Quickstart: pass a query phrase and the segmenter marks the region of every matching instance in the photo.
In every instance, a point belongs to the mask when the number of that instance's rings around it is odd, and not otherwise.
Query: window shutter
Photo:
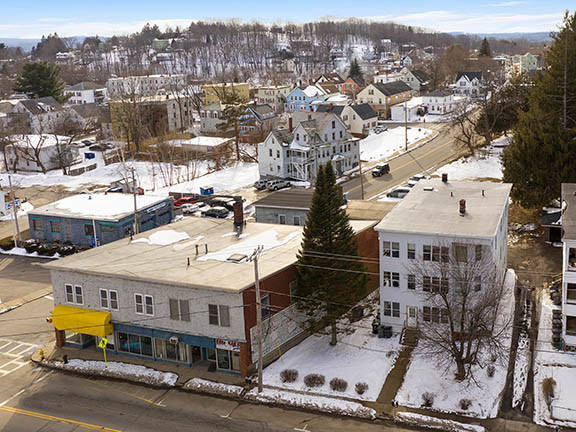
[[[227,306],[220,305],[219,307],[220,317],[220,326],[226,327],[230,327],[229,307]]]
[[[189,301],[187,300],[181,300],[179,301],[180,307],[180,320],[185,321],[189,322],[191,320],[190,316],[189,307]]]
[[[174,299],[169,299],[170,317],[173,320],[179,320],[179,315],[178,300]]]

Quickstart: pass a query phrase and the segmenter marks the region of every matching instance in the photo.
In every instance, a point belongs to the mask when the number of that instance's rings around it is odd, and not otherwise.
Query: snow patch
[[[0,249],[0,253],[8,255],[26,256],[29,257],[39,258],[54,259],[61,258],[60,254],[56,253],[52,256],[47,256],[41,255],[37,252],[32,252],[30,253],[26,251],[26,249],[18,247],[14,247],[13,249],[7,250]]]
[[[156,232],[152,234],[147,238],[139,238],[132,241],[132,243],[146,243],[150,245],[154,245],[165,246],[184,240],[186,240],[190,238],[188,234],[184,232],[178,232],[174,230],[162,230]]]
[[[466,424],[450,420],[441,419],[410,412],[399,412],[396,416],[400,421],[409,424],[432,429],[438,429],[443,431],[464,432],[485,432],[485,428],[481,426]]]
[[[233,397],[240,397],[243,390],[243,387],[215,382],[199,378],[192,378],[191,380],[187,381],[183,387],[185,389],[194,390],[206,393],[222,395]]]
[[[398,152],[404,152],[406,144],[405,141],[405,131],[404,127],[398,127],[378,134],[372,134],[360,141],[361,157],[362,160],[371,162],[388,158]],[[425,128],[415,128],[413,127],[408,129],[408,142],[409,146],[422,139],[427,137],[433,133],[433,131]]]

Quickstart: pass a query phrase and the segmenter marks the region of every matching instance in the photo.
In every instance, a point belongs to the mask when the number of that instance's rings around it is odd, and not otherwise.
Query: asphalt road
[[[458,156],[461,151],[455,143],[454,136],[454,131],[449,124],[435,125],[427,124],[427,128],[435,129],[439,135],[429,142],[407,153],[401,155],[389,161],[391,170],[390,174],[374,179],[369,171],[363,175],[364,195],[362,198],[360,176],[355,177],[343,184],[343,189],[349,199],[373,199],[387,190],[404,182],[410,177],[416,174],[423,173],[439,165],[450,161]],[[414,125],[410,127],[417,127],[421,125]]]

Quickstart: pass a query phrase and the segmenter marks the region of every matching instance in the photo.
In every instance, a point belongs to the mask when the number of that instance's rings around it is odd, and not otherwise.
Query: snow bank
[[[49,366],[60,369],[70,371],[113,378],[117,378],[146,383],[151,385],[168,386],[173,387],[178,379],[178,375],[170,372],[161,372],[144,366],[118,362],[108,362],[106,367],[104,361],[93,361],[77,359],[72,359],[66,364],[56,361],[50,361],[46,362]]]
[[[232,397],[240,397],[243,390],[243,387],[215,382],[199,378],[193,378],[185,383],[183,387],[185,389],[193,390],[206,393],[229,396]]]
[[[464,432],[485,432],[485,428],[481,426],[466,424],[450,420],[441,419],[410,412],[400,412],[395,416],[402,422],[421,427],[425,427],[433,429],[438,429],[443,431]]]
[[[278,390],[264,388],[262,393],[258,393],[257,389],[253,389],[245,395],[245,399],[252,400],[264,403],[269,403],[282,405],[286,405],[297,408],[316,410],[329,413],[372,419],[376,417],[376,411],[370,408],[365,407],[359,403],[326,397],[301,394]]]
[[[139,238],[132,241],[132,243],[146,243],[150,245],[155,245],[166,246],[180,241],[189,239],[190,238],[188,234],[184,232],[178,232],[174,230],[162,230],[156,232],[152,234],[147,238]]]
[[[351,398],[370,401],[376,400],[385,381],[396,360],[400,347],[398,336],[388,339],[381,339],[371,333],[371,324],[374,317],[370,316],[354,324],[355,332],[348,335],[339,335],[338,344],[334,346],[330,345],[330,335],[312,335],[290,350],[264,370],[264,383],[271,386]],[[325,374],[326,382],[323,386],[310,389],[303,382],[305,376],[311,373]],[[295,383],[283,383],[279,375],[285,369],[296,369],[299,375]],[[346,391],[342,392],[333,391],[329,385],[329,381],[334,378],[338,378],[346,380],[348,384]],[[369,386],[368,390],[362,395],[358,395],[354,389],[357,382],[366,382]]]
[[[56,259],[62,257],[57,253],[52,256],[46,256],[38,254],[38,252],[34,252],[30,253],[26,251],[26,249],[18,247],[15,247],[9,250],[0,249],[0,253],[7,255],[12,255],[32,257],[37,258]]]
[[[396,153],[405,151],[405,131],[404,127],[398,127],[378,134],[372,134],[360,141],[361,159],[365,161],[378,161],[389,157]],[[408,143],[411,145],[420,140],[432,134],[433,130],[412,127],[408,129]]]

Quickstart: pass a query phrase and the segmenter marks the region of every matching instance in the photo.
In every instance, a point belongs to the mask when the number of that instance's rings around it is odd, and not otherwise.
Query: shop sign
[[[240,343],[235,341],[229,341],[221,339],[216,339],[216,348],[219,349],[233,351],[239,352],[240,350]]]

